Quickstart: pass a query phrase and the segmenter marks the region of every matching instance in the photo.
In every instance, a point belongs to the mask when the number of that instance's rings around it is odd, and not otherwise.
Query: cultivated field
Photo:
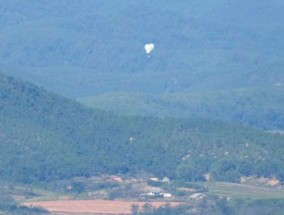
[[[234,183],[220,182],[207,182],[209,183],[205,183],[208,189],[208,192],[211,194],[227,196],[235,198],[240,198],[244,199],[248,198],[255,199],[284,199],[284,187],[282,186],[281,186],[277,188],[256,186],[241,184]]]
[[[108,200],[60,200],[58,201],[49,201],[35,202],[23,203],[23,205],[29,206],[40,207],[44,208],[51,212],[55,214],[73,214],[71,215],[80,214],[107,214],[112,215],[127,214],[131,214],[131,209],[132,205],[138,205],[140,208],[147,203],[147,202],[121,201],[119,200],[112,201]],[[148,202],[150,204],[155,207],[159,207],[167,204],[168,203],[172,206],[176,206],[181,204],[180,202],[165,202],[162,201],[158,202]]]

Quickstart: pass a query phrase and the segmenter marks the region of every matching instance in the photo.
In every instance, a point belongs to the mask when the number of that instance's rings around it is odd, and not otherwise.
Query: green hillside
[[[100,95],[79,99],[77,100],[89,107],[97,108],[110,111],[124,115],[131,115],[150,116],[165,117],[167,116],[180,118],[192,116],[215,119],[225,121],[248,125],[267,130],[284,130],[284,92],[281,88],[275,87],[273,88],[247,88],[229,91],[220,91],[208,93],[190,93],[186,92],[174,93],[168,93],[160,96],[152,95],[129,93],[107,93]]]
[[[240,175],[274,176],[284,181],[283,165],[284,145],[284,137],[279,135],[273,135],[248,127],[242,127],[211,120],[194,118],[174,119],[168,118],[160,119],[149,117],[120,117],[113,114],[97,110],[88,109],[76,102],[48,92],[29,83],[19,81],[6,75],[0,74],[0,140],[1,145],[0,158],[0,179],[28,182],[41,180],[46,181],[56,179],[69,178],[75,176],[87,176],[106,173],[136,174],[142,171],[150,173],[160,177],[164,176],[181,179],[187,181],[197,181],[204,180],[202,174],[210,173],[213,180],[238,181]]]

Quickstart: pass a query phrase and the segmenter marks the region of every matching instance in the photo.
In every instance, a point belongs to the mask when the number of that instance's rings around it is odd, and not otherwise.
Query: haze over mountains
[[[0,59],[1,67],[11,73],[69,97],[82,97],[96,95],[100,93],[117,91],[143,93],[151,93],[206,91],[227,90],[246,87],[267,87],[272,88],[276,85],[282,85],[284,81],[283,72],[284,64],[282,59],[284,47],[283,37],[284,9],[284,3],[279,0],[268,1],[264,0],[240,1],[219,0],[207,1],[203,0],[179,1],[141,1],[135,2],[122,0],[118,2],[94,1],[38,1],[32,0],[27,3],[16,1],[3,2],[0,7],[0,20],[1,32]],[[155,43],[156,47],[149,60],[144,51],[144,45],[147,41]]]
[[[242,1],[217,0],[207,1],[203,0],[181,1],[114,1],[110,3],[102,0],[94,1],[43,1],[32,0],[27,3],[14,0],[0,4],[0,40],[0,67],[7,73],[20,77],[52,91],[68,97],[79,98],[86,105],[125,114],[160,117],[182,117],[195,116],[254,126],[265,130],[284,130],[284,112],[283,108],[284,94],[284,65],[282,57],[284,53],[284,17],[283,13],[284,3],[279,0]],[[155,49],[148,58],[143,47],[146,42],[155,42]]]

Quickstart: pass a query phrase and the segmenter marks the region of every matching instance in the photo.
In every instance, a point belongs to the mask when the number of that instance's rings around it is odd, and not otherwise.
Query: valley
[[[212,207],[203,208],[203,212],[218,211],[221,209],[216,206],[217,202],[225,200],[229,205],[240,201],[244,202],[238,206],[245,207],[246,204],[251,204],[258,201],[269,201],[274,199],[278,199],[284,201],[284,187],[280,184],[273,185],[265,184],[259,184],[263,179],[252,178],[246,183],[208,182],[189,183],[174,181],[162,180],[156,181],[155,177],[139,176],[142,178],[137,178],[113,175],[106,175],[87,178],[75,178],[71,180],[58,181],[49,183],[45,183],[37,186],[17,185],[2,182],[0,187],[2,192],[6,189],[9,192],[17,204],[34,208],[39,207],[47,210],[52,214],[56,215],[63,214],[70,214],[74,215],[81,214],[132,214],[134,205],[141,210],[148,204],[155,208],[168,206],[173,208],[178,207],[187,207],[190,211],[202,212],[201,205],[205,203]],[[159,193],[171,193],[170,197],[162,197]],[[158,194],[156,196],[150,193]],[[10,186],[9,190],[6,188]]]
[[[284,53],[284,0],[241,0],[237,1],[223,0],[154,0],[133,1],[127,0],[59,0],[30,0],[26,2],[20,0],[0,1],[0,209],[0,215],[40,215],[44,214],[61,215],[189,215],[283,215],[284,207],[284,66],[282,57]]]

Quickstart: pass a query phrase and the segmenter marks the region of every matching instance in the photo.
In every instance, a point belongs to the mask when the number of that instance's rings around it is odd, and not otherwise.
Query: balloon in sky
[[[148,55],[151,53],[154,48],[154,44],[152,43],[148,44],[145,44],[145,50]]]

